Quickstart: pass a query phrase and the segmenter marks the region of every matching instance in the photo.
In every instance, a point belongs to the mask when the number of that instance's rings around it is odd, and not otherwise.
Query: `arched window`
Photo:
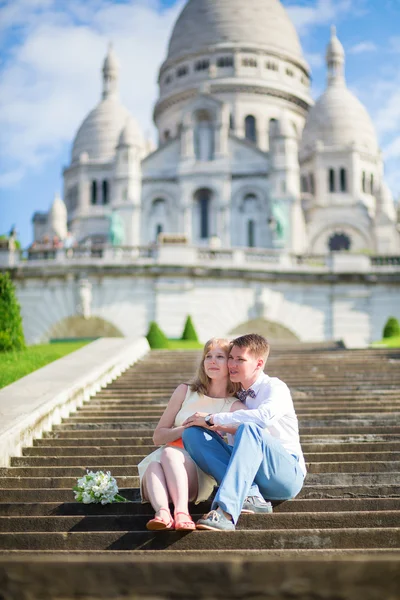
[[[207,59],[201,59],[195,63],[195,71],[199,71],[206,70],[209,68],[210,64],[209,60]]]
[[[91,185],[91,203],[92,205],[96,205],[97,203],[97,182],[94,180]]]
[[[311,173],[309,175],[309,182],[310,192],[313,196],[315,193],[315,182],[314,175],[315,174]]]
[[[232,67],[234,63],[233,62],[233,57],[231,56],[226,56],[222,57],[219,57],[217,60],[217,66],[221,68]]]
[[[234,118],[232,114],[230,114],[229,121],[229,126],[230,130],[234,130]]]
[[[203,110],[199,110],[196,114],[196,122],[194,140],[196,159],[202,161],[209,161],[213,159],[214,151],[214,131],[211,117],[207,111]]]
[[[248,115],[245,119],[245,138],[248,140],[252,141],[253,143],[257,143],[257,141],[256,120],[254,116],[250,115]]]
[[[307,177],[304,175],[302,175],[301,178],[301,190],[303,193],[307,193],[309,191],[308,188],[308,184]]]
[[[269,137],[270,138],[275,136],[278,130],[278,127],[279,123],[277,119],[273,118],[269,120],[269,129],[268,133]]]
[[[158,241],[158,236],[163,232],[163,228],[162,224],[159,224],[159,222],[156,226],[155,241]]]
[[[351,240],[347,234],[340,232],[342,233],[336,233],[331,236],[328,243],[330,251],[345,251],[350,250],[351,244]]]
[[[366,173],[364,170],[362,173],[362,191],[365,192],[366,192]]]
[[[346,170],[345,168],[341,168],[340,171],[340,188],[341,192],[346,192],[347,190],[347,175]]]
[[[201,240],[207,239],[210,235],[210,212],[211,190],[204,188],[197,191],[195,197],[197,202],[199,219],[198,221],[199,225],[199,231],[198,229],[199,236]]]
[[[250,247],[255,247],[255,222],[252,218],[248,221],[247,240],[247,246]]]
[[[371,174],[370,179],[370,193],[373,194],[374,194],[374,176],[375,175]]]
[[[102,199],[103,205],[105,205],[109,203],[109,186],[108,181],[104,180],[102,183]]]
[[[334,169],[329,169],[329,191],[331,192],[335,192],[335,173]]]

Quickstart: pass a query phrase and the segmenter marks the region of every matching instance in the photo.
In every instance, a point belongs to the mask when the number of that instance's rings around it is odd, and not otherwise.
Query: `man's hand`
[[[206,413],[196,412],[185,420],[183,424],[184,427],[200,426],[201,427],[210,428],[206,423],[204,418],[210,413]]]

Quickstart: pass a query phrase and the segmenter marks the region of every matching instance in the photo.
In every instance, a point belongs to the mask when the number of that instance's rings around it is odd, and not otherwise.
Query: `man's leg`
[[[225,474],[230,458],[232,451],[232,447],[227,444],[216,432],[207,430],[196,426],[185,429],[182,435],[184,446],[188,453],[201,470],[210,475],[220,484]]]
[[[213,508],[219,507],[224,511],[232,516],[234,523],[238,520],[245,497],[252,494],[252,489],[258,486],[263,497],[270,500],[283,500],[291,498],[298,494],[303,484],[303,475],[298,466],[298,461],[284,449],[279,441],[255,424],[242,424],[238,429],[230,461],[224,477],[213,503]],[[253,482],[258,485],[253,487]]]

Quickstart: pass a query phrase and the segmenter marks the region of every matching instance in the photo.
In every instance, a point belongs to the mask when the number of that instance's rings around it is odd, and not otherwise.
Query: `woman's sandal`
[[[196,526],[194,522],[188,513],[182,512],[176,512],[174,513],[175,523],[175,530],[178,531],[192,531],[196,529]],[[185,519],[180,519],[179,520],[178,515],[184,515]]]
[[[156,516],[152,519],[147,522],[146,527],[148,530],[153,531],[171,530],[174,529],[174,521],[171,516],[170,511],[164,508],[162,508],[157,511],[158,512],[164,511],[167,512],[169,517],[169,521],[166,521],[159,516]]]

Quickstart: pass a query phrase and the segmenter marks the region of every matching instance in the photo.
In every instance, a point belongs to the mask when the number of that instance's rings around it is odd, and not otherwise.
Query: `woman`
[[[239,386],[230,382],[227,363],[230,346],[228,340],[213,338],[206,343],[196,378],[192,384],[180,384],[173,394],[155,430],[153,437],[154,444],[163,445],[138,464],[142,502],[150,501],[155,511],[155,517],[146,524],[148,530],[195,530],[195,525],[188,512],[188,500],[198,503],[207,499],[216,484],[215,480],[197,467],[184,449],[181,437],[184,429],[183,423],[191,415],[197,412],[210,413],[223,412],[242,409],[244,405],[233,396]],[[171,500],[174,506],[174,519],[171,515],[169,504]]]

